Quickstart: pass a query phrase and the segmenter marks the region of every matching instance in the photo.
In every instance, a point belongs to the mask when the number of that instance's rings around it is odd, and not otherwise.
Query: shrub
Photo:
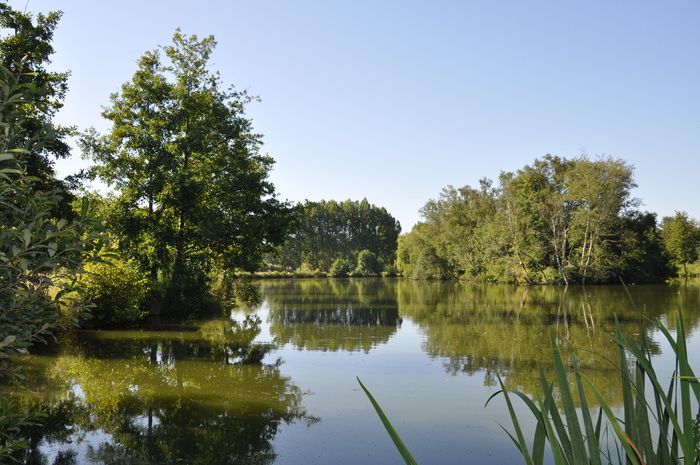
[[[337,258],[332,264],[329,270],[329,275],[335,277],[347,277],[352,270],[352,263],[350,260],[343,258]]]
[[[357,265],[352,275],[361,276],[377,276],[381,271],[381,267],[376,255],[372,252],[368,250],[362,250],[357,257]]]
[[[399,274],[398,270],[395,264],[392,263],[387,265],[383,267],[383,270],[381,274],[384,277],[397,277]]]
[[[84,308],[79,305],[71,305],[72,283],[79,271],[81,262],[91,259],[91,254],[99,251],[102,243],[92,234],[96,226],[88,216],[90,202],[83,198],[79,211],[71,221],[56,218],[54,213],[65,201],[58,190],[43,190],[38,178],[27,175],[28,160],[43,149],[50,131],[42,126],[33,134],[23,133],[21,125],[24,115],[18,105],[30,98],[37,89],[21,84],[7,69],[0,67],[0,125],[4,128],[0,132],[0,242],[0,366],[0,379],[6,379],[7,355],[25,352],[34,342],[43,342],[52,337],[53,333],[77,320]],[[60,312],[70,307],[73,311],[65,318],[60,318]]]
[[[146,297],[149,292],[149,280],[132,260],[118,258],[86,265],[84,269],[85,273],[82,277],[79,284],[79,290],[86,300],[95,305],[91,312],[94,320],[103,325],[110,326],[133,323],[139,321],[146,315],[145,306]]]

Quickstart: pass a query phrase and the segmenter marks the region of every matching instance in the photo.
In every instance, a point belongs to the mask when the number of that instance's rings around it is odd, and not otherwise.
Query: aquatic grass
[[[376,412],[399,452],[407,465],[418,465],[416,461],[406,446],[385,414],[378,403],[367,388],[363,385],[358,376],[357,380],[367,397],[368,397]]]
[[[622,388],[623,402],[620,417],[602,394],[585,376],[577,359],[572,357],[571,369],[567,369],[555,339],[551,337],[555,379],[551,382],[546,379],[544,371],[540,371],[540,395],[536,400],[519,391],[507,389],[499,376],[500,389],[486,401],[486,405],[499,395],[503,395],[512,423],[513,433],[501,426],[520,452],[526,465],[544,465],[547,445],[554,465],[661,465],[672,464],[695,465],[700,464],[700,382],[689,363],[684,322],[680,312],[677,317],[675,339],[666,326],[657,320],[656,325],[669,344],[675,357],[675,369],[665,389],[657,374],[644,335],[639,343],[623,334],[617,319],[614,342],[617,347],[617,364]],[[537,423],[531,445],[524,436],[522,425],[513,405],[513,396],[522,400],[529,409]],[[387,418],[368,390],[359,382],[372,403],[406,463],[411,465],[416,463]],[[596,414],[591,407],[588,391],[599,406]]]

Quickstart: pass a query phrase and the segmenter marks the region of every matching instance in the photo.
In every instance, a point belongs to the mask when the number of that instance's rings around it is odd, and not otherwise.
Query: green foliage
[[[29,161],[38,158],[54,135],[51,127],[43,127],[28,135],[25,128],[27,106],[37,89],[34,84],[22,83],[7,69],[0,67],[0,170],[0,297],[0,379],[4,382],[16,381],[22,378],[8,363],[10,355],[26,352],[33,343],[46,341],[59,329],[75,322],[88,307],[85,302],[72,296],[73,286],[82,263],[102,248],[101,238],[85,232],[97,230],[89,215],[90,205],[86,198],[82,203],[79,214],[74,220],[56,219],[53,214],[64,199],[59,190],[43,190],[40,178],[28,175]],[[3,462],[26,445],[20,437],[21,429],[31,425],[40,417],[32,412],[18,413],[7,403],[0,406],[0,458]]]
[[[661,234],[665,248],[671,256],[675,265],[683,268],[683,273],[686,278],[688,275],[687,265],[698,260],[698,249],[700,246],[700,226],[696,221],[692,219],[684,212],[677,212],[673,217],[663,217],[661,224]]]
[[[247,277],[241,276],[224,270],[218,272],[211,286],[211,290],[221,308],[229,311],[236,310],[252,311],[261,302],[261,298],[258,287]]]
[[[429,201],[421,211],[424,221],[416,225],[411,232],[400,239],[397,260],[399,271],[405,276],[417,279],[462,279],[476,281],[536,284],[559,283],[618,282],[621,277],[639,282],[660,280],[667,276],[668,268],[653,214],[636,212],[637,201],[629,194],[634,185],[631,167],[621,160],[611,159],[590,160],[584,157],[568,159],[548,155],[513,173],[501,173],[497,187],[488,179],[481,180],[478,190],[467,186],[460,188],[449,187],[443,190],[439,199]]]
[[[173,37],[173,44],[144,54],[138,62],[138,69],[131,80],[122,85],[121,91],[112,96],[111,103],[102,116],[112,123],[111,131],[101,137],[94,130],[85,134],[81,142],[84,152],[95,162],[90,173],[115,187],[118,194],[110,210],[111,226],[117,237],[119,249],[128,251],[153,281],[160,280],[165,283],[160,308],[169,312],[190,313],[199,311],[210,297],[208,289],[212,268],[255,270],[265,253],[282,241],[288,218],[286,207],[274,197],[274,187],[267,178],[274,160],[260,153],[261,136],[253,132],[251,120],[245,116],[245,106],[253,99],[244,92],[224,89],[218,74],[209,69],[209,58],[216,44],[213,37],[184,36],[178,30]]]
[[[105,261],[90,263],[85,266],[77,287],[83,297],[93,304],[91,314],[94,320],[101,326],[121,325],[139,322],[146,314],[146,298],[149,294],[149,281],[147,276],[141,271],[133,260],[118,258],[110,258]]]
[[[53,166],[55,159],[70,157],[70,147],[65,139],[72,134],[73,129],[54,124],[52,120],[56,113],[62,108],[67,89],[68,72],[55,72],[47,69],[54,51],[52,44],[55,29],[62,16],[61,12],[56,11],[36,15],[15,9],[3,2],[0,7],[0,64],[16,77],[19,85],[30,84],[25,89],[23,100],[18,109],[22,114],[22,120],[18,121],[14,130],[18,142],[17,146],[23,146],[30,142],[39,132],[51,132],[51,137],[46,139],[42,145],[26,155],[24,161],[26,172],[29,176],[36,177],[34,188],[43,191],[55,191],[61,194],[61,199],[54,208],[53,214],[59,217],[71,217],[70,202],[71,196],[68,190],[71,183],[62,181],[56,179]]]
[[[374,253],[368,250],[361,250],[357,256],[357,263],[352,276],[378,276],[381,272],[381,266],[377,257]]]
[[[45,416],[39,411],[22,412],[17,406],[13,405],[5,399],[0,398],[0,463],[18,462],[16,458],[18,453],[29,448],[30,442],[23,436],[27,429],[39,425]]]
[[[328,275],[335,277],[346,277],[352,272],[353,268],[353,264],[350,260],[343,258],[338,258],[332,263]]]
[[[250,275],[250,277],[265,279],[295,279],[318,278],[324,278],[330,275],[319,270],[307,270],[300,269],[293,271],[282,271],[278,270],[268,271],[260,271]]]
[[[405,277],[416,279],[447,279],[454,277],[454,273],[446,259],[439,255],[430,235],[431,225],[426,223],[417,223],[411,231],[412,232],[400,236],[398,240],[397,261],[397,270]]]
[[[620,267],[620,276],[624,282],[645,283],[657,281],[661,278],[672,275],[670,256],[664,246],[661,233],[657,226],[656,215],[652,213],[631,212],[622,218],[618,246],[615,250],[618,254],[618,260],[624,265]]]
[[[78,216],[74,221],[54,220],[52,212],[62,199],[59,192],[38,190],[37,179],[26,175],[26,156],[41,150],[49,132],[38,133],[30,140],[16,134],[17,122],[23,119],[21,104],[31,86],[21,84],[6,70],[0,68],[0,121],[5,129],[0,138],[0,218],[4,227],[0,231],[0,342],[0,359],[8,353],[25,351],[34,341],[43,341],[57,328],[68,323],[60,319],[59,310],[72,309],[73,322],[86,307],[71,297],[76,274],[87,255],[98,253],[102,246],[98,237],[84,235],[85,231],[95,227],[89,216],[90,205],[87,199],[83,202]]]
[[[398,269],[395,264],[387,264],[383,266],[383,271],[381,272],[381,276],[384,277],[398,277],[399,275]]]
[[[289,270],[299,269],[329,271],[334,261],[344,259],[355,263],[357,254],[365,249],[374,253],[380,262],[385,265],[394,264],[400,226],[397,220],[384,209],[371,204],[366,200],[358,201],[347,200],[340,202],[334,201],[306,202],[296,207],[294,224],[287,238],[277,254],[268,258],[268,267]]]

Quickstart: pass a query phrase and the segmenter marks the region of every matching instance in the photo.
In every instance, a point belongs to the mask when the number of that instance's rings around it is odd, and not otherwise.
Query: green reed
[[[621,411],[614,411],[604,397],[581,371],[580,364],[574,357],[571,364],[574,369],[567,369],[555,339],[551,338],[555,376],[551,383],[540,370],[540,395],[534,399],[519,391],[507,389],[499,377],[501,389],[487,400],[486,405],[496,396],[503,396],[512,421],[513,433],[503,428],[520,452],[527,465],[544,465],[547,448],[555,465],[623,465],[660,465],[673,464],[700,465],[700,384],[689,363],[683,318],[678,314],[675,339],[664,324],[656,323],[674,352],[676,363],[673,375],[665,387],[657,375],[644,336],[639,344],[623,334],[616,320],[617,363],[623,392],[623,405]],[[371,394],[360,381],[361,387],[367,395],[406,463],[412,465],[417,463]],[[528,443],[513,405],[514,396],[521,399],[530,410],[536,422],[534,438]],[[591,408],[588,391],[600,406],[596,411]]]

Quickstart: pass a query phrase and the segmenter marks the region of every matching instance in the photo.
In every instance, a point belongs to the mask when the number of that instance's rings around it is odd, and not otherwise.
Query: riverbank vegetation
[[[653,213],[640,211],[630,191],[635,187],[632,166],[620,160],[547,156],[515,172],[503,172],[496,183],[484,179],[478,187],[449,188],[422,209],[424,220],[402,237],[400,224],[387,210],[368,201],[308,201],[297,205],[281,200],[269,176],[275,160],[262,150],[263,140],[245,111],[256,97],[227,85],[209,62],[217,42],[210,36],[201,38],[176,31],[171,44],[148,51],[139,58],[134,75],[111,96],[102,116],[110,127],[103,133],[58,125],[54,121],[68,90],[68,72],[49,70],[53,36],[62,14],[58,12],[35,16],[0,3],[0,248],[0,379],[22,381],[11,362],[11,356],[27,352],[33,343],[49,341],[66,328],[79,325],[97,328],[138,325],[148,316],[183,319],[230,310],[232,301],[249,299],[238,277],[261,270],[260,277],[333,277],[402,276],[417,279],[446,279],[527,284],[637,282],[663,281],[680,269],[685,277],[693,273],[700,242],[699,224],[682,212],[659,221]],[[18,413],[17,407],[0,402],[0,459],[11,456],[24,445],[22,430],[40,419],[40,415]],[[54,161],[71,156],[70,137],[76,137],[81,154],[92,163],[86,172],[61,180],[56,177]],[[109,185],[109,194],[88,191],[87,180]]]
[[[264,253],[283,241],[289,207],[277,199],[268,175],[273,159],[260,153],[261,140],[245,116],[245,106],[252,99],[243,92],[224,90],[217,73],[211,71],[208,60],[215,43],[212,37],[201,39],[175,32],[172,45],[143,55],[132,80],[122,86],[103,115],[112,125],[104,136],[91,129],[80,137],[80,148],[94,162],[87,176],[111,184],[114,193],[106,197],[81,191],[76,180],[57,181],[52,163],[71,154],[67,138],[77,131],[52,123],[66,93],[68,74],[47,71],[53,49],[51,41],[61,13],[34,16],[2,4],[0,8],[0,124],[0,219],[0,378],[5,382],[22,382],[22,375],[11,362],[11,356],[26,352],[34,343],[51,341],[63,329],[89,321],[92,326],[121,325],[136,322],[147,314],[190,316],[225,307],[223,300],[231,298],[215,291],[235,288],[220,281],[228,269],[255,269]],[[3,400],[0,442],[0,460],[4,461],[24,446],[21,433],[41,416],[27,413]]]
[[[269,271],[275,271],[324,274],[335,277],[360,276],[377,276],[383,273],[395,276],[395,257],[398,237],[401,230],[399,222],[384,208],[370,204],[366,198],[361,201],[334,201],[306,202],[296,207],[294,224],[284,242],[274,253],[268,256],[266,266]]]
[[[397,255],[398,270],[404,276],[416,279],[461,279],[471,281],[531,284],[580,283],[659,282],[672,276],[677,265],[687,270],[687,264],[697,259],[698,225],[683,213],[663,219],[659,226],[655,214],[638,210],[639,201],[630,194],[634,184],[633,167],[620,159],[602,158],[593,160],[583,156],[570,159],[548,155],[514,172],[503,172],[496,183],[482,178],[479,187],[445,188],[438,199],[429,201],[422,210],[423,221],[414,226],[411,232],[400,237]]]

